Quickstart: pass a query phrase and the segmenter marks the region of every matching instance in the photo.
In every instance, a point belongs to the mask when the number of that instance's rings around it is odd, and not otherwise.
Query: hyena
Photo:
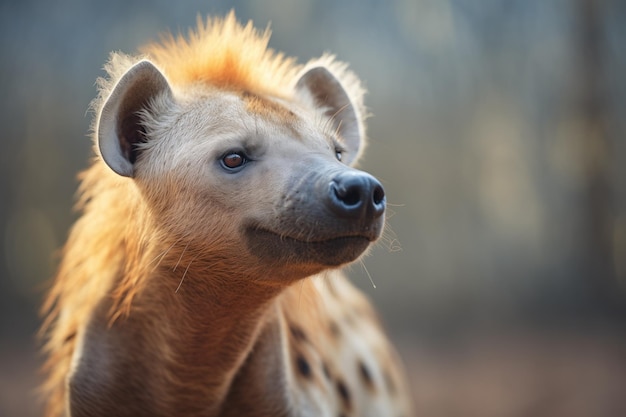
[[[302,65],[268,48],[269,31],[259,32],[251,24],[239,25],[233,13],[222,19],[199,20],[197,29],[187,36],[170,37],[144,48],[140,56],[112,54],[95,103],[94,142],[95,158],[80,178],[78,208],[82,214],[71,230],[52,289],[45,304],[47,416],[329,416],[408,416],[411,405],[399,361],[367,299],[345,279],[339,268],[356,260],[382,235],[386,199],[378,179],[353,167],[365,145],[363,87],[347,66],[328,54]]]

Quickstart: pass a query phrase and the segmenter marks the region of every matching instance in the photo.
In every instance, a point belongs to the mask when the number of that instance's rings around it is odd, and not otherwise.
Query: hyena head
[[[176,88],[152,62],[144,60],[135,64],[120,78],[105,101],[97,121],[96,134],[102,159],[113,171],[134,181],[156,225],[172,243],[177,242],[191,253],[233,264],[228,266],[241,273],[268,271],[277,279],[296,278],[354,261],[380,236],[384,224],[385,196],[382,186],[373,176],[352,167],[363,148],[364,136],[362,110],[355,106],[341,81],[324,65],[305,67],[293,83],[292,94],[286,97],[200,85]]]

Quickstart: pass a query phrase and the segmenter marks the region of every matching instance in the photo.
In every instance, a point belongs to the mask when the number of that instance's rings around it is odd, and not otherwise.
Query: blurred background
[[[0,143],[0,416],[30,417],[41,414],[35,390],[40,380],[36,336],[40,300],[58,261],[55,256],[77,215],[71,211],[77,172],[86,166],[91,150],[88,129],[92,116],[87,110],[109,51],[133,52],[168,29],[176,33],[195,25],[197,13],[223,15],[234,7],[240,20],[253,19],[259,29],[271,22],[271,46],[303,61],[329,50],[348,62],[368,87],[370,145],[361,166],[383,180],[390,205],[387,238],[366,258],[349,269],[355,283],[375,301],[404,360],[412,385],[418,415],[431,417],[586,416],[626,416],[626,11],[626,2],[615,0],[486,0],[473,3],[461,0],[237,1],[149,1],[5,0],[0,3],[0,125],[3,133]]]

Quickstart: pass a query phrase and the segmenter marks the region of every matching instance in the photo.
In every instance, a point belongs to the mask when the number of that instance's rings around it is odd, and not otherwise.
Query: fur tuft
[[[208,18],[204,23],[199,16],[196,31],[191,30],[186,39],[182,36],[175,37],[170,34],[164,36],[161,42],[148,45],[141,50],[162,69],[172,84],[183,86],[196,83],[208,84],[220,88],[247,91],[259,94],[270,94],[283,97],[288,94],[289,82],[295,75],[299,69],[293,58],[289,58],[268,48],[268,44],[271,32],[267,27],[262,33],[254,28],[250,20],[244,27],[237,22],[234,12],[231,11],[224,19]]]

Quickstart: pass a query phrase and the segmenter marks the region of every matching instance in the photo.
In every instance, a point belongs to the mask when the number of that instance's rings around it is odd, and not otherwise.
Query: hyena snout
[[[380,217],[385,211],[386,202],[384,189],[378,180],[372,176],[364,172],[356,171],[344,171],[333,178],[330,183],[327,203],[330,209],[337,215],[347,219],[365,221],[372,221]]]

